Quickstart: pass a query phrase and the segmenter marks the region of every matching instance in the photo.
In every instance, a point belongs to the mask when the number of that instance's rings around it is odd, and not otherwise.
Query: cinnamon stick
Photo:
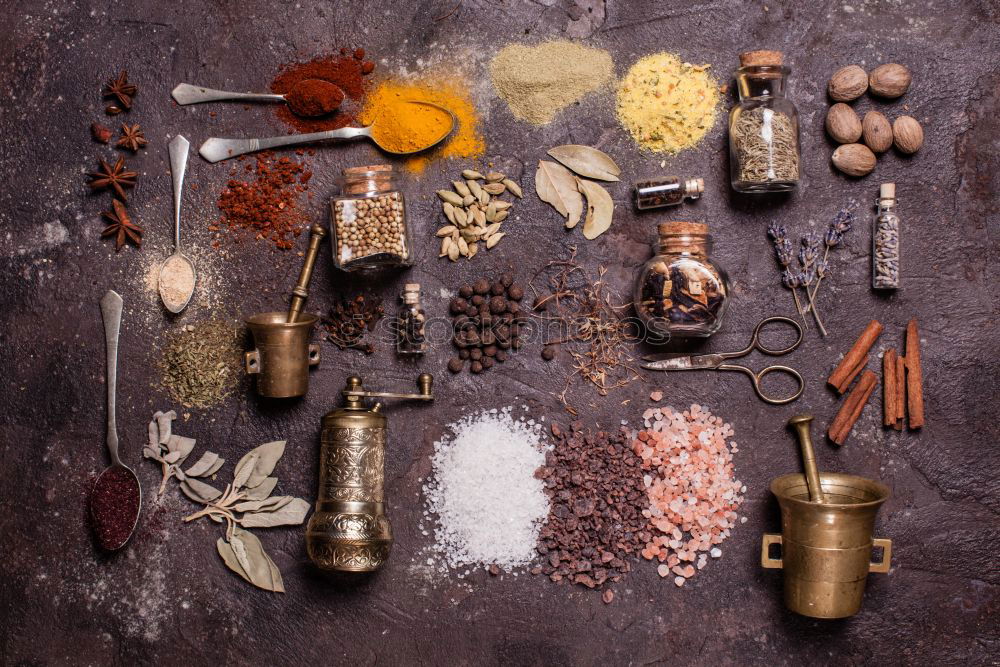
[[[872,320],[866,327],[853,346],[833,371],[828,380],[829,385],[839,390],[851,373],[865,357],[883,329],[882,325],[876,320]]]
[[[895,376],[896,384],[895,420],[894,429],[901,432],[903,425],[906,414],[906,384],[905,357],[901,355],[896,355],[896,372]]]
[[[924,408],[922,386],[922,373],[919,344],[919,337],[917,321],[914,317],[909,322],[907,326],[905,343],[906,357],[905,363],[907,372],[906,384],[907,392],[907,402],[909,417],[909,428],[918,429],[924,425]]]
[[[865,370],[858,382],[850,392],[844,401],[828,430],[828,438],[838,446],[843,444],[863,410],[871,394],[878,383],[876,374],[869,370]]]
[[[896,422],[895,414],[896,410],[895,401],[896,403],[896,351],[893,347],[884,351],[883,356],[883,425],[889,427],[894,427]]]
[[[866,354],[856,365],[850,372],[841,385],[837,386],[837,391],[841,394],[845,393],[856,376],[866,367],[871,356]]]

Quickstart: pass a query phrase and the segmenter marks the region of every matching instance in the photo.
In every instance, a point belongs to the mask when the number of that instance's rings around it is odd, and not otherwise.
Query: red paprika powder
[[[323,80],[336,85],[343,91],[347,99],[355,103],[350,110],[341,106],[337,112],[321,118],[302,118],[286,105],[275,105],[274,109],[278,118],[295,130],[305,133],[336,129],[347,126],[355,120],[353,111],[364,98],[367,80],[366,76],[372,72],[375,66],[373,62],[364,60],[365,54],[363,49],[356,49],[353,54],[348,49],[341,49],[342,53],[321,56],[305,63],[290,63],[283,66],[271,84],[272,92],[284,95],[290,93],[296,84],[309,79]]]
[[[292,111],[300,117],[311,118],[328,115],[339,108],[345,96],[343,90],[331,83],[317,79],[306,79],[292,88],[291,92],[286,95],[286,100]]]

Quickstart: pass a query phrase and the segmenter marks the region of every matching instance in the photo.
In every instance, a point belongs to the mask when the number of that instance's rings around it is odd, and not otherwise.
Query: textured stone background
[[[356,659],[364,663],[709,664],[773,663],[996,664],[1000,657],[1000,495],[996,388],[1000,377],[996,323],[1000,83],[1000,6],[995,2],[736,2],[466,1],[444,21],[454,2],[84,2],[26,0],[0,13],[2,135],[0,364],[4,378],[0,416],[2,551],[0,657],[5,664],[286,663]],[[821,340],[813,328],[790,362],[809,379],[805,396],[793,406],[767,407],[753,397],[745,377],[706,373],[647,379],[602,400],[577,384],[571,394],[592,423],[636,422],[652,388],[663,388],[671,405],[705,404],[735,426],[737,472],[748,487],[744,523],[724,545],[724,554],[680,590],[644,563],[617,587],[614,604],[604,605],[596,593],[525,576],[446,578],[420,568],[420,484],[433,443],[445,425],[471,410],[512,405],[559,419],[563,368],[543,365],[534,345],[488,376],[448,376],[444,346],[414,367],[399,363],[386,347],[370,358],[326,345],[308,398],[288,407],[261,404],[245,386],[220,409],[194,413],[178,430],[234,461],[248,448],[281,436],[290,444],[277,470],[283,492],[313,498],[319,422],[351,371],[382,387],[408,387],[421,369],[436,373],[439,400],[432,406],[392,405],[386,481],[397,543],[389,566],[356,586],[323,580],[309,565],[299,527],[258,532],[285,576],[287,595],[265,595],[230,574],[215,554],[216,524],[181,525],[191,505],[174,490],[154,506],[157,470],[139,457],[150,412],[170,406],[152,370],[165,331],[215,312],[240,316],[283,307],[300,259],[251,243],[211,251],[206,228],[230,167],[190,158],[183,233],[206,279],[195,305],[176,320],[166,317],[145,285],[146,272],[170,251],[167,141],[178,132],[197,145],[208,136],[252,136],[284,132],[268,109],[226,105],[177,108],[168,93],[181,80],[236,90],[265,90],[278,64],[345,46],[365,46],[383,72],[459,62],[474,80],[493,160],[527,185],[544,147],[567,142],[596,144],[619,160],[627,178],[612,190],[619,208],[612,231],[591,244],[563,231],[555,215],[529,193],[496,251],[456,266],[436,259],[432,194],[465,164],[439,165],[406,184],[421,261],[405,277],[423,282],[429,310],[442,313],[450,290],[475,273],[515,266],[522,280],[577,242],[587,266],[607,265],[612,283],[624,291],[646,254],[655,221],[704,218],[716,233],[715,259],[729,270],[736,294],[724,328],[705,348],[722,351],[743,344],[757,319],[790,310],[763,230],[778,219],[796,235],[824,228],[836,210],[855,205],[862,223],[832,260],[834,274],[821,293],[831,335]],[[544,129],[518,125],[489,89],[483,64],[507,38],[579,37],[613,52],[619,76],[640,55],[668,49],[729,79],[743,48],[781,48],[793,69],[790,92],[802,115],[804,179],[797,194],[776,200],[737,197],[728,188],[725,130],[720,121],[702,147],[666,161],[640,154],[614,120],[611,95],[594,96]],[[820,467],[882,479],[894,492],[879,514],[878,533],[895,541],[894,567],[888,576],[871,575],[864,610],[850,620],[818,623],[783,610],[779,574],[758,567],[760,533],[779,527],[767,481],[798,467],[795,445],[783,425],[794,412],[810,411],[824,428],[838,405],[822,381],[870,317],[887,326],[877,348],[901,344],[905,322],[914,315],[921,321],[928,423],[921,433],[882,431],[875,397],[843,450],[819,445]],[[853,182],[832,171],[823,126],[826,80],[837,66],[907,63],[915,80],[907,97],[887,107],[893,117],[907,109],[925,125],[927,144],[913,159],[887,154],[872,177]],[[138,469],[147,499],[139,532],[122,554],[97,555],[83,523],[88,480],[104,467],[103,336],[97,301],[111,287],[125,299],[119,378],[119,424],[124,457]],[[145,248],[116,253],[98,238],[106,196],[88,196],[84,175],[109,150],[90,141],[88,125],[103,118],[100,83],[124,66],[141,88],[129,121],[142,123],[152,144],[133,162],[142,172],[131,209],[147,231]],[[898,182],[904,228],[904,290],[876,297],[869,288],[869,207],[880,181]],[[702,202],[664,215],[636,216],[628,205],[629,181],[660,172],[705,176],[708,186]],[[322,147],[313,159],[310,214],[321,221],[339,169],[377,159],[370,146]],[[362,286],[335,274],[325,253],[318,265],[309,307],[317,311]],[[392,302],[404,277],[366,286]]]

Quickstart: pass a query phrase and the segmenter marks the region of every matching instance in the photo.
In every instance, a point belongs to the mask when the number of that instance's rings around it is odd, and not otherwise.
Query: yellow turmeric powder
[[[431,159],[456,157],[465,158],[479,158],[485,153],[485,142],[481,133],[479,116],[472,101],[469,89],[444,78],[431,75],[415,79],[390,79],[382,81],[368,96],[359,118],[364,125],[373,124],[373,135],[377,142],[390,150],[400,152],[412,151],[432,143],[442,135],[451,119],[431,106],[407,103],[414,101],[431,102],[447,109],[455,116],[456,125],[450,137],[438,147],[427,153],[406,160],[406,167],[415,172],[423,171]]]

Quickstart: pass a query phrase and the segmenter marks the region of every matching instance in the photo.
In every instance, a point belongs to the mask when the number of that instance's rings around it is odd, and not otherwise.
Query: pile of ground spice
[[[89,510],[92,527],[99,546],[104,550],[113,551],[124,545],[132,533],[140,510],[140,490],[136,476],[118,465],[107,470],[100,475],[91,491],[89,499]]]
[[[240,380],[243,351],[243,330],[234,323],[215,318],[192,324],[185,325],[171,334],[158,362],[158,366],[162,374],[161,384],[169,393],[172,400],[188,408],[208,408],[220,403],[231,394]]]
[[[270,85],[272,92],[279,94],[287,94],[299,82],[311,79],[323,80],[335,84],[343,91],[347,99],[359,104],[363,101],[366,87],[366,77],[376,68],[373,62],[365,60],[365,50],[359,48],[352,52],[347,49],[341,49],[339,54],[323,55],[306,62],[289,63],[283,66]],[[351,124],[355,120],[353,112],[357,110],[342,106],[335,113],[321,118],[304,118],[295,114],[290,107],[283,105],[273,105],[277,117],[294,130],[305,133],[337,129]]]
[[[458,72],[432,73],[415,78],[388,79],[381,82],[367,96],[359,121],[364,125],[373,124],[383,108],[391,107],[404,100],[431,102],[447,109],[455,116],[457,124],[450,136],[437,148],[406,160],[405,165],[410,171],[418,173],[424,170],[432,160],[451,158],[479,158],[485,153],[485,141],[482,134],[480,118],[472,98],[471,87],[463,82]]]
[[[489,67],[492,83],[501,97],[506,101],[515,117],[536,125],[543,125],[552,121],[561,110],[579,101],[586,95],[599,89],[610,81],[614,66],[610,54],[604,50],[587,47],[565,40],[555,40],[532,46],[514,43],[504,47],[492,60]]]
[[[596,589],[609,582],[618,582],[629,571],[637,553],[652,539],[652,532],[642,512],[647,504],[640,459],[632,449],[630,439],[622,432],[586,432],[578,420],[567,431],[554,422],[550,428],[556,443],[546,456],[546,464],[539,472],[551,501],[551,508],[546,525],[541,529],[537,550],[545,561],[531,570],[532,574],[545,574],[554,582],[567,581]],[[605,602],[609,602],[613,596],[606,592]]]
[[[273,152],[265,151],[251,156],[241,156],[230,173],[231,177],[220,195],[217,205],[224,214],[219,221],[209,226],[210,231],[219,232],[224,227],[235,233],[238,240],[240,234],[249,234],[258,239],[269,239],[277,248],[290,249],[309,221],[298,205],[300,195],[308,190],[308,183],[312,176],[305,164],[288,157],[275,158]],[[243,171],[253,180],[240,180],[236,178],[242,167]],[[219,235],[212,244],[218,247]]]
[[[728,447],[725,440],[734,434],[732,427],[696,403],[687,411],[679,412],[667,407],[647,409],[643,415],[646,430],[639,430],[633,443],[634,452],[642,459],[643,481],[649,501],[648,509],[643,512],[657,533],[640,553],[648,560],[659,559],[658,572],[662,578],[674,574],[674,583],[679,586],[705,566],[709,555],[716,559],[723,554],[718,547],[728,536],[738,520],[736,511],[742,502],[746,488],[734,475],[732,452],[738,451],[735,441]]]
[[[644,57],[634,64],[620,84],[617,95],[617,113],[620,121],[640,147],[654,152],[674,154],[697,145],[714,126],[720,99],[719,83],[709,73],[709,64],[695,65],[681,61],[678,56],[668,53],[658,53]]]

